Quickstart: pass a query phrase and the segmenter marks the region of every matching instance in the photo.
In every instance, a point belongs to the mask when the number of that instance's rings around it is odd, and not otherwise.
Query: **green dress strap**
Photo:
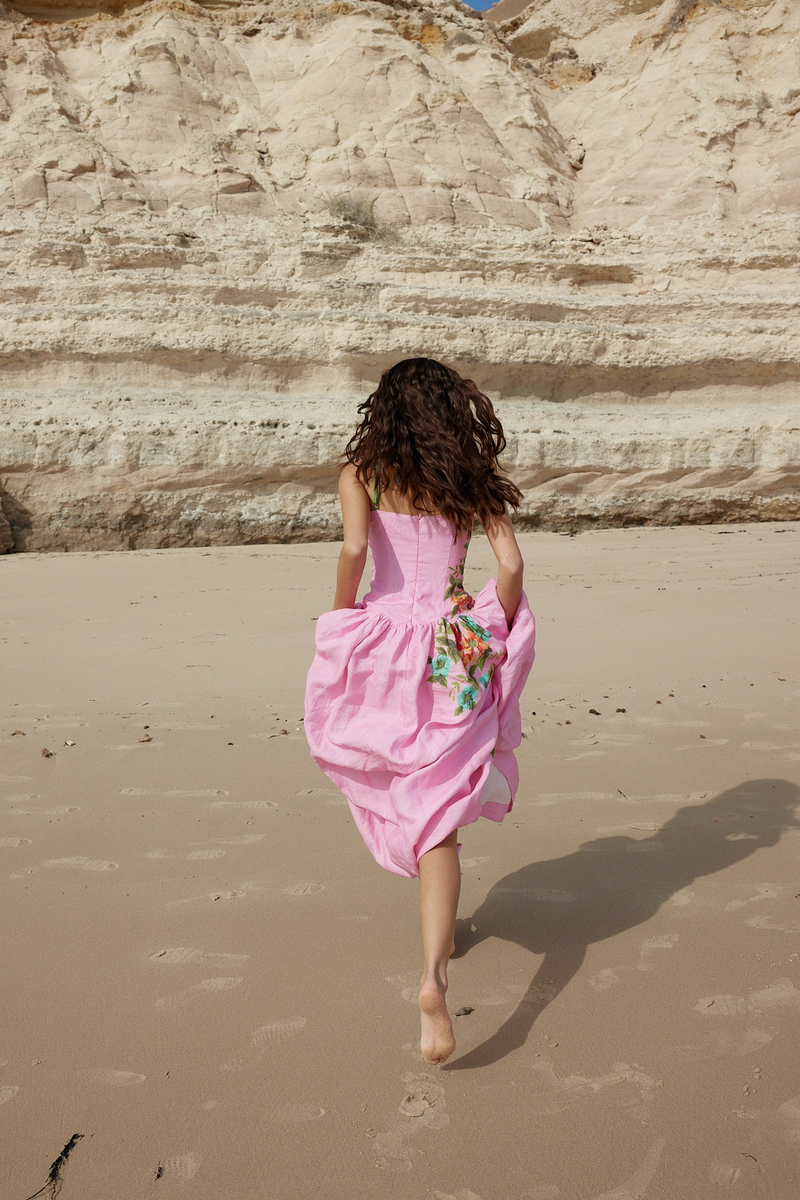
[[[377,510],[379,506],[380,484],[378,474],[377,464],[374,468],[373,477],[373,499],[374,509]]]

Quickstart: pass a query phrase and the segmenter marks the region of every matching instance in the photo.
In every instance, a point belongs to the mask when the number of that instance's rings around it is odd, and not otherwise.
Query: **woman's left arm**
[[[339,492],[343,522],[343,545],[338,560],[336,588],[333,609],[350,608],[354,606],[367,558],[370,500],[366,490],[357,477],[355,465],[349,463],[340,471]]]
[[[504,611],[509,629],[511,628],[522,594],[524,565],[510,518],[506,512],[483,525],[498,564],[497,585],[498,599]]]

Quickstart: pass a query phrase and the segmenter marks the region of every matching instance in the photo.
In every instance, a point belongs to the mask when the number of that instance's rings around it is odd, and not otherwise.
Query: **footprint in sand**
[[[6,798],[6,803],[13,804],[27,804],[41,798],[39,794],[15,794]]]
[[[731,1028],[713,1030],[700,1042],[679,1047],[667,1051],[668,1058],[691,1063],[725,1057],[746,1057],[755,1053],[773,1040],[770,1034],[755,1028],[748,1028],[742,1035]]]
[[[234,836],[227,838],[219,838],[211,839],[212,844],[227,845],[245,845],[254,844],[263,840],[267,835],[263,833],[249,833]]]
[[[15,1085],[4,1085],[0,1087],[0,1105],[1,1105],[12,1099],[19,1092],[19,1087]]]
[[[406,1173],[413,1168],[413,1152],[409,1143],[424,1130],[442,1130],[451,1123],[446,1108],[444,1087],[435,1082],[431,1074],[416,1072],[407,1072],[400,1077],[405,1089],[397,1110],[401,1119],[393,1128],[376,1136],[372,1143],[376,1168],[394,1173]]]
[[[484,864],[490,860],[488,856],[481,856],[483,857],[463,858],[460,861],[462,871],[469,870]]]
[[[211,860],[225,856],[225,851],[220,849],[201,849],[184,855],[175,855],[163,850],[157,850],[146,852],[145,857],[151,860],[166,860],[179,859],[183,861],[196,861]]]
[[[777,898],[781,889],[775,885],[769,884],[763,884],[757,887],[756,893],[746,899],[732,900],[728,902],[725,906],[726,911],[733,911],[749,904],[765,900]]]
[[[695,1011],[708,1016],[732,1017],[772,1010],[782,1007],[800,1007],[800,992],[789,979],[784,977],[777,980],[763,989],[752,992],[746,997],[729,995],[718,995],[705,998],[694,1004]]]
[[[722,1017],[740,1016],[749,1014],[750,1007],[745,997],[719,994],[715,996],[705,998],[694,1005],[695,1011],[707,1016]]]
[[[60,806],[47,809],[27,808],[10,810],[11,815],[17,815],[52,816],[65,815],[73,812],[80,811],[80,806]]]
[[[654,969],[654,964],[649,960],[649,956],[656,951],[672,950],[679,939],[679,934],[663,934],[648,939],[641,945],[639,960],[637,966],[640,971],[649,971]]]
[[[800,923],[780,923],[767,916],[753,916],[746,921],[746,924],[751,927],[776,931],[793,934],[800,933]]]
[[[262,800],[246,800],[244,801],[217,801],[207,806],[216,809],[229,808],[234,809],[257,810],[278,810],[278,805],[274,802]]]
[[[274,1047],[292,1038],[306,1026],[307,1020],[303,1017],[296,1017],[262,1025],[255,1030],[244,1053],[238,1058],[222,1064],[221,1070],[235,1070],[244,1069],[258,1064],[269,1052]]]
[[[202,1160],[200,1156],[192,1152],[170,1157],[159,1162],[156,1169],[156,1180],[172,1176],[185,1182],[191,1181],[197,1174],[200,1168]]]
[[[250,955],[222,952],[210,952],[200,949],[185,947],[174,947],[160,950],[149,955],[149,960],[164,965],[186,965],[200,961],[233,960],[239,961],[249,959]]]
[[[751,1005],[755,1011],[769,1010],[781,1007],[800,1007],[800,992],[794,985],[790,979],[783,977],[763,989],[750,993],[748,999]]]
[[[203,980],[182,992],[170,997],[164,997],[155,1001],[155,1007],[169,1012],[184,1007],[201,995],[211,993],[219,993],[231,990],[244,982],[244,977],[220,977]]]
[[[312,788],[310,789],[306,789],[295,792],[295,795],[301,796],[322,795],[329,795],[336,794],[336,789],[316,788]]]
[[[0,847],[5,848],[13,848],[31,844],[31,839],[18,837],[8,837],[4,838],[0,838]]]
[[[773,1135],[776,1131],[786,1143],[795,1148],[800,1140],[800,1095],[796,1095],[779,1106],[776,1110],[758,1113],[758,1116],[766,1120],[766,1128],[762,1126],[766,1134]]]
[[[170,908],[199,903],[237,900],[252,895],[259,895],[269,891],[273,891],[276,885],[270,881],[258,880],[250,880],[242,883],[236,888],[231,888],[178,899],[166,902],[165,907]]]
[[[585,1077],[575,1074],[560,1075],[551,1061],[539,1057],[534,1062],[532,1068],[536,1078],[536,1090],[527,1107],[529,1112],[538,1116],[558,1114],[584,1098],[612,1089],[618,1105],[637,1122],[649,1120],[649,1110],[659,1084],[658,1080],[645,1072],[637,1065],[624,1062],[614,1062],[610,1071],[602,1075]]]
[[[122,788],[119,794],[138,797],[156,796],[178,798],[205,798],[223,795],[228,795],[228,792],[221,789],[187,790],[163,790],[139,788]]]
[[[296,896],[304,896],[314,894],[323,890],[325,885],[316,881],[298,881],[287,886],[281,889],[281,893],[285,895]]]
[[[57,867],[63,867],[98,872],[103,872],[118,869],[118,864],[110,861],[91,859],[81,856],[74,856],[45,861],[42,866],[50,868]]]
[[[146,1081],[147,1075],[130,1071],[111,1069],[90,1069],[77,1072],[81,1077],[100,1084],[106,1084],[117,1087],[123,1087],[140,1084]]]
[[[619,976],[616,970],[609,968],[603,968],[596,975],[589,978],[588,982],[595,990],[602,991],[606,991],[619,982]]]

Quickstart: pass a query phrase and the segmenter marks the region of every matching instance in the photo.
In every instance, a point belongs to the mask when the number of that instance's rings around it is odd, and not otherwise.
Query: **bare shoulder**
[[[359,499],[363,497],[368,500],[368,492],[358,477],[356,464],[348,463],[340,470],[338,489],[341,499]]]
[[[353,493],[356,487],[360,487],[363,492],[363,486],[361,481],[357,475],[357,468],[355,462],[346,462],[339,473],[339,496],[348,492]]]

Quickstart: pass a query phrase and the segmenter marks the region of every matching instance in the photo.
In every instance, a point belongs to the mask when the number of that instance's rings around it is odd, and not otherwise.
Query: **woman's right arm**
[[[350,608],[354,606],[367,558],[370,504],[367,492],[356,476],[356,467],[349,463],[340,471],[339,492],[343,522],[343,545],[338,560],[336,588],[333,609]]]
[[[517,610],[522,593],[523,577],[523,561],[510,519],[507,512],[484,526],[490,544],[498,563],[497,586],[498,599],[504,610],[507,622],[510,628]]]

